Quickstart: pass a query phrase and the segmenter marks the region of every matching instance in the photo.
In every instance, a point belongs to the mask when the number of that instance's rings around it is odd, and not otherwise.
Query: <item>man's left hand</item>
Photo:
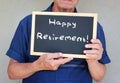
[[[103,53],[103,47],[102,47],[102,44],[101,41],[99,39],[93,39],[91,40],[91,44],[87,44],[85,45],[86,48],[91,48],[91,50],[84,50],[84,53],[86,54],[87,57],[90,57],[90,59],[99,60],[102,58],[102,53]],[[89,58],[88,59],[89,59]]]

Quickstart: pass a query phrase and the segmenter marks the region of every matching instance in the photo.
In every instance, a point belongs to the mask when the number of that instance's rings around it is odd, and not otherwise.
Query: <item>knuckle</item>
[[[53,69],[56,65],[54,62],[51,62],[50,65]]]
[[[58,69],[58,65],[57,65],[53,62],[49,65],[51,66],[51,70],[57,70]]]
[[[53,69],[51,70],[57,70],[59,68],[55,66],[51,68]]]
[[[46,57],[47,60],[49,57],[49,55],[47,53],[45,57]]]
[[[48,56],[47,54],[43,54],[41,57],[41,58],[46,60]]]
[[[53,63],[51,63],[51,67],[54,67],[56,65]]]

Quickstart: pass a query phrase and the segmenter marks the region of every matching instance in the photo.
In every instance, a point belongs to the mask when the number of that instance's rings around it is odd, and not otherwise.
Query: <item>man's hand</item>
[[[34,66],[32,67],[36,68],[34,69],[38,71],[43,70],[57,70],[59,66],[68,62],[72,60],[74,58],[63,58],[62,53],[50,53],[42,55],[38,60],[36,60],[33,64]]]
[[[74,58],[64,58],[62,57],[62,53],[48,53],[50,54],[45,54],[43,55],[34,62],[32,63],[21,63],[11,58],[10,61],[8,68],[8,74],[10,79],[23,79],[28,77],[32,75],[36,72],[42,70],[57,70],[59,66],[68,62],[72,60]]]
[[[102,80],[105,74],[106,68],[104,64],[99,63],[98,59],[99,61],[102,57],[103,50],[102,43],[101,44],[100,40],[96,39],[92,39],[91,42],[93,43],[85,45],[86,48],[93,48],[90,50],[85,50],[84,52],[88,58],[86,60],[88,64],[88,68],[93,79],[98,82]]]
[[[96,39],[93,39],[91,40],[92,44],[86,44],[85,47],[88,48],[92,48],[92,50],[86,50],[83,52],[87,55],[86,56],[91,58],[95,60],[100,60],[102,57],[103,50],[102,43],[101,44],[100,40]]]

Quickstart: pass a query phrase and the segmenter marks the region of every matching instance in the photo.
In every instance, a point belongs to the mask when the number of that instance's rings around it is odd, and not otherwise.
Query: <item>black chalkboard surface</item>
[[[85,50],[85,44],[90,43],[90,41],[92,38],[96,38],[97,24],[97,14],[85,13],[67,13],[49,12],[33,12],[32,17],[32,22],[31,39],[31,49],[30,51],[31,55],[37,55],[39,56],[43,54],[44,53],[46,53],[62,52],[65,57],[83,58],[87,58],[84,55],[83,50]]]

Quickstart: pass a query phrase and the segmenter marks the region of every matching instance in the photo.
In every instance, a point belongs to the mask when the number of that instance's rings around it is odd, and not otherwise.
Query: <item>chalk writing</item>
[[[75,36],[68,36],[70,35],[66,36],[62,35],[57,36],[54,34],[49,35],[47,34],[43,34],[40,32],[38,32],[36,36],[38,38],[36,39],[49,40],[56,40],[67,41],[71,41],[75,42],[73,41],[84,43],[86,43],[84,42],[88,43],[89,37],[87,34],[85,37]]]
[[[54,19],[50,19],[49,17],[49,25],[59,26],[69,28],[74,28],[72,29],[76,28],[76,22],[67,22],[61,21]]]

